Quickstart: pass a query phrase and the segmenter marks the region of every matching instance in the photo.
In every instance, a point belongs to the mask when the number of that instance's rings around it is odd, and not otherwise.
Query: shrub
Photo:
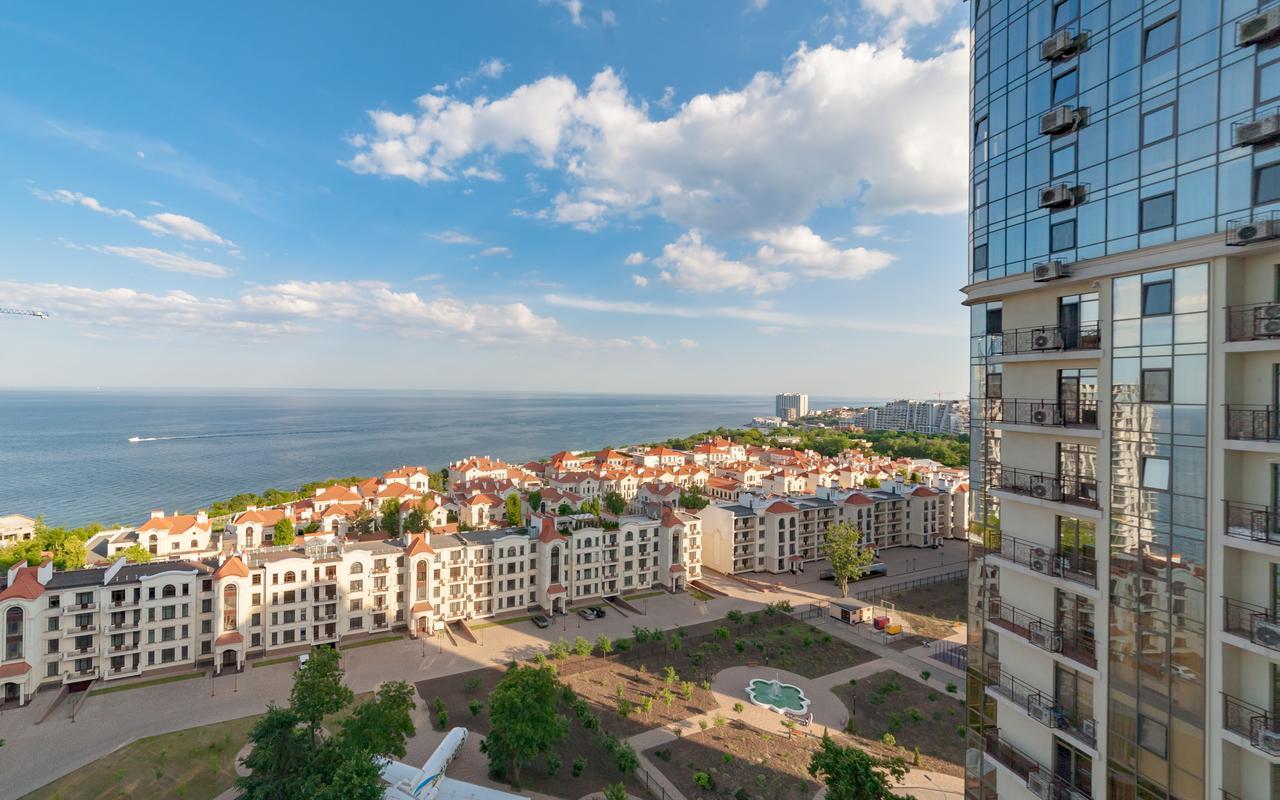
[[[802,645],[807,648],[812,646],[813,640],[811,636],[806,635],[802,641]]]
[[[645,697],[640,704],[641,710],[647,715],[653,710],[653,697]]]
[[[670,763],[672,755],[669,749],[659,749],[654,751],[654,755],[659,758]]]
[[[919,746],[914,747],[912,762],[913,766],[919,767],[921,764],[921,756]]]
[[[534,661],[536,665],[540,667],[545,666],[548,662],[547,656],[542,653],[537,653],[534,657]]]
[[[832,636],[829,634],[824,634],[821,640],[823,644],[828,644],[832,642]]]
[[[484,704],[478,700],[471,700],[468,705],[471,714],[474,716],[478,715],[483,710]]]
[[[613,752],[615,759],[615,764],[621,773],[628,776],[634,773],[639,766],[639,760],[637,755],[633,748],[627,743],[623,742],[619,742]]]
[[[891,732],[886,732],[881,736],[881,741],[885,746],[892,747],[896,746],[896,738]]]
[[[627,639],[620,639],[613,643],[617,652],[622,653],[628,652],[631,648],[631,642]]]
[[[902,715],[897,712],[889,712],[886,725],[891,732],[899,730],[902,722]]]
[[[768,783],[768,777],[765,773],[761,773],[756,776],[756,782],[759,788],[763,789],[767,787]]]
[[[743,615],[741,611],[736,609],[731,609],[726,616],[729,621],[735,624],[740,624],[743,619]]]
[[[559,756],[554,753],[547,755],[546,764],[547,773],[550,777],[556,775],[562,766],[562,762]]]
[[[857,683],[857,679],[855,678],[851,678],[848,682],[848,684],[852,687],[856,687]]]
[[[725,753],[722,755],[722,759],[725,764],[730,764],[733,762],[734,758],[731,753]]]
[[[716,727],[722,727],[725,723],[726,719],[721,713],[717,712],[713,718],[713,722]]]
[[[670,706],[674,699],[673,693],[668,688],[663,688],[659,693],[659,697],[665,706]]]
[[[686,701],[692,700],[691,699],[693,688],[693,682],[685,681],[681,683],[681,694]]]
[[[628,700],[622,699],[617,702],[617,713],[624,718],[628,718],[632,712],[633,708],[633,704]]]
[[[439,711],[436,716],[436,725],[439,730],[444,730],[448,728],[449,720],[449,716],[447,710],[445,711]]]
[[[748,618],[750,624],[754,626],[759,624],[760,619],[760,614],[752,611]]]
[[[663,681],[668,686],[674,685],[678,678],[678,674],[673,666],[669,665],[663,668]]]
[[[473,692],[479,689],[481,685],[481,679],[477,676],[470,676],[465,683],[465,689],[469,692]]]
[[[623,783],[608,785],[604,790],[604,800],[627,800],[627,792]]]
[[[711,775],[705,772],[695,772],[692,777],[695,784],[701,789],[709,791],[714,789],[715,783]]]
[[[928,680],[932,673],[928,670],[924,670],[919,674],[923,680]]]
[[[701,730],[705,731],[710,726],[705,718],[701,718],[699,721],[699,726]]]
[[[746,642],[741,639],[737,639],[734,644],[735,648],[738,653],[742,653],[745,652],[746,646]]]
[[[935,691],[931,691],[928,695],[928,700],[935,701],[939,698],[939,694]]]
[[[878,692],[870,695],[868,702],[873,705],[880,705],[884,703],[884,696]]]
[[[957,685],[953,682],[949,682],[946,687],[946,691],[953,694],[957,692]]]
[[[578,757],[572,762],[571,769],[571,773],[574,778],[579,777],[585,769],[588,763],[586,758],[582,757]]]
[[[573,651],[576,655],[583,656],[588,656],[592,653],[594,646],[589,640],[581,636],[575,638],[573,645]]]
[[[917,707],[909,707],[906,711],[908,717],[914,721],[921,721],[925,718],[923,714]]]
[[[735,800],[750,800],[750,796],[743,787],[739,787],[735,792],[733,796]]]
[[[552,643],[548,646],[548,657],[554,660],[559,660],[567,657],[570,651],[569,645],[562,639]]]
[[[632,633],[634,639],[637,644],[643,644],[650,640],[650,631],[646,628],[635,626],[633,626]]]
[[[744,709],[744,704],[741,702],[735,702],[733,706],[734,712],[739,714],[743,713]]]
[[[699,682],[699,686],[704,690],[710,691],[710,684],[708,680],[704,680]]]
[[[442,698],[436,696],[432,702],[432,709],[438,713],[446,710],[446,706]]]
[[[724,640],[729,638],[730,632],[728,628],[723,626],[720,626],[714,629],[714,637],[719,640]]]

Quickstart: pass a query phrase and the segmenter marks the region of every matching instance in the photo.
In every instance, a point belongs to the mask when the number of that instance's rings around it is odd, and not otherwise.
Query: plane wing
[[[385,800],[412,800],[412,792],[422,770],[400,762],[388,759],[381,759],[380,774],[381,778],[388,786],[384,793]]]
[[[529,800],[527,796],[519,795],[456,780],[446,777],[442,777],[437,784],[436,800]]]

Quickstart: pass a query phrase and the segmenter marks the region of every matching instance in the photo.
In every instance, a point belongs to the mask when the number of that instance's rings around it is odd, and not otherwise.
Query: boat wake
[[[264,431],[248,431],[165,436],[133,436],[128,439],[129,443],[141,443],[162,441],[201,439],[247,437],[285,436],[304,435],[317,435],[351,433],[353,429],[326,429],[324,430],[308,430],[290,431],[286,430]]]

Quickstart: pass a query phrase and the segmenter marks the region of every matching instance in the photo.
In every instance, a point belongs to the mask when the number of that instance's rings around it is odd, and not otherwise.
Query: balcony
[[[109,653],[113,655],[135,651],[140,649],[140,642],[132,642],[116,645],[111,645],[109,648]]]
[[[82,670],[69,670],[64,673],[64,682],[69,682],[81,680],[86,680],[97,675],[97,667],[90,667]]]
[[[1224,726],[1227,730],[1246,738],[1253,747],[1267,756],[1280,757],[1280,728],[1270,713],[1239,698],[1224,693]]]
[[[97,603],[92,601],[88,602],[72,604],[61,607],[64,613],[72,613],[94,611],[97,607]]]
[[[109,608],[113,610],[136,608],[140,606],[140,599],[133,599],[114,600],[109,603]]]
[[[987,602],[986,620],[991,624],[1011,632],[1033,645],[1051,653],[1058,653],[1084,666],[1096,670],[1095,644],[1092,636],[1058,627],[1050,621],[1003,603],[999,598],[990,598]]]
[[[1075,719],[1050,695],[1003,671],[1000,664],[992,664],[987,677],[987,688],[998,695],[1023,708],[1032,719],[1051,729],[1061,730],[1091,748],[1096,748],[1096,722],[1092,719]]]
[[[141,674],[141,664],[131,664],[133,665],[114,666],[109,668],[108,673],[108,678],[117,678],[137,675]]]
[[[85,635],[97,632],[97,625],[93,624],[81,625],[70,624],[63,628],[63,633],[67,635]]]
[[[138,628],[140,623],[136,621],[126,620],[126,621],[110,623],[107,627],[107,631],[112,632],[120,632],[134,630]]]
[[[1074,505],[1095,509],[1099,508],[1097,482],[1095,478],[1079,476],[1062,477],[1051,474],[993,465],[991,480],[991,488],[1037,499]]]
[[[994,356],[1031,355],[1056,352],[1100,350],[1100,326],[1096,321],[1072,326],[1057,324],[1008,330],[988,337],[988,354]]]
[[[73,660],[81,658],[89,658],[96,657],[96,645],[89,646],[61,651],[60,656],[61,660]]]
[[[1026,567],[1035,572],[1067,580],[1096,589],[1097,560],[1079,551],[1063,551],[1045,548],[1037,543],[1019,539],[997,531],[988,534],[985,549],[987,554]]]
[[[1239,441],[1280,442],[1280,413],[1275,406],[1259,405],[1226,405],[1226,439]]]
[[[1056,429],[1067,428],[1098,429],[1098,402],[1094,400],[1004,399],[986,400],[984,415],[987,422],[994,423],[1034,426]]]
[[[999,728],[989,727],[983,731],[984,749],[986,754],[1025,781],[1029,790],[1038,797],[1052,797],[1073,800],[1080,798],[1087,800],[1092,797],[1089,790],[1074,787],[1059,778],[1049,769],[1001,737]]]
[[[1242,637],[1259,646],[1280,652],[1280,621],[1266,608],[1224,596],[1224,631]]]
[[[1231,306],[1227,307],[1227,342],[1269,341],[1280,346],[1280,303],[1272,302]]]
[[[1231,537],[1280,546],[1280,521],[1274,508],[1265,506],[1229,501],[1225,501],[1225,534]]]

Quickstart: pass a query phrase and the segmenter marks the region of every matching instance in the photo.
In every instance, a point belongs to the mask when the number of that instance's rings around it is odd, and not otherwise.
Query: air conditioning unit
[[[1058,483],[1050,478],[1043,476],[1034,476],[1029,483],[1029,491],[1031,496],[1041,499],[1057,501],[1061,499],[1061,488]]]
[[[1039,191],[1039,208],[1056,208],[1067,207],[1075,205],[1081,193],[1081,187],[1064,184],[1047,186]]]
[[[1054,791],[1055,786],[1051,774],[1039,770],[1028,773],[1027,783],[1027,787],[1030,792],[1041,800],[1057,800]]]
[[[1029,561],[1029,565],[1032,570],[1044,574],[1049,574],[1050,570],[1050,564],[1049,559],[1043,556],[1032,556]]]
[[[1031,348],[1038,351],[1058,349],[1060,345],[1059,338],[1056,336],[1054,331],[1045,329],[1034,333],[1032,337]]]
[[[1280,303],[1264,305],[1254,312],[1254,336],[1265,338],[1280,336]]]
[[[1075,129],[1081,122],[1081,113],[1076,109],[1069,106],[1060,106],[1043,115],[1040,119],[1040,132],[1044,135],[1055,135]]]
[[[1034,698],[1028,701],[1028,713],[1031,718],[1044,725],[1051,728],[1056,727],[1053,709]]]
[[[1236,43],[1238,47],[1251,45],[1266,41],[1280,35],[1280,7],[1275,7],[1241,21],[1237,24],[1236,37]]]
[[[1033,407],[1031,414],[1031,420],[1034,424],[1041,425],[1061,425],[1061,416],[1059,408],[1054,405],[1043,404]]]
[[[1233,125],[1232,134],[1233,146],[1238,147],[1263,145],[1280,138],[1280,114],[1272,114],[1249,121]]]
[[[1085,737],[1091,741],[1096,741],[1096,721],[1092,719],[1086,719],[1081,722],[1081,731]]]
[[[1060,260],[1052,260],[1035,264],[1033,268],[1033,280],[1036,282],[1047,282],[1067,277],[1069,277],[1069,271],[1066,264]]]
[[[1086,38],[1084,34],[1075,35],[1068,29],[1063,29],[1056,32],[1042,43],[1042,61],[1054,61],[1068,57],[1084,49]]]
[[[1280,623],[1258,616],[1255,623],[1253,633],[1253,642],[1275,649],[1280,649]]]
[[[1260,727],[1254,732],[1253,741],[1254,745],[1259,748],[1272,755],[1280,755],[1280,731],[1265,727]]]
[[[1275,222],[1265,219],[1243,219],[1229,223],[1226,241],[1227,246],[1243,246],[1276,238],[1280,233],[1280,227]]]
[[[1029,638],[1032,644],[1036,646],[1051,652],[1057,652],[1061,650],[1062,643],[1059,635],[1041,627],[1037,627],[1029,629]]]

